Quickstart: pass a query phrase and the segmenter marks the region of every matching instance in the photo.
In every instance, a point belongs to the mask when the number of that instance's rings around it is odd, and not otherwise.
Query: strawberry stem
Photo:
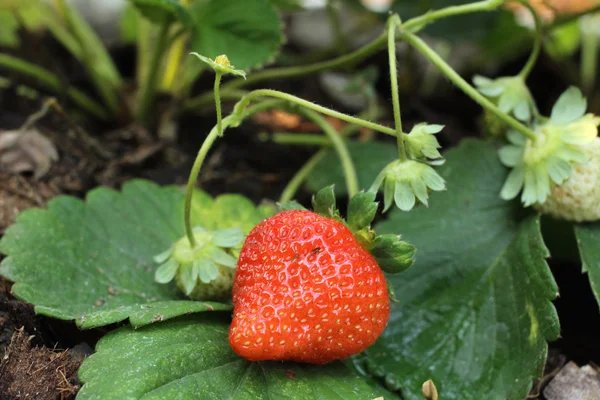
[[[388,21],[387,27],[388,41],[388,51],[391,89],[392,95],[393,110],[395,125],[395,133],[397,140],[397,144],[399,152],[399,158],[402,162],[407,160],[407,155],[404,142],[404,136],[402,126],[401,116],[397,75],[397,68],[395,38],[396,27],[401,25],[400,17],[396,14],[391,16]]]
[[[217,123],[211,130],[205,139],[198,152],[190,173],[187,184],[186,190],[184,212],[184,222],[186,235],[193,249],[197,244],[194,235],[191,223],[191,203],[196,182],[200,171],[207,154],[215,141],[223,133],[219,134],[219,127]],[[281,101],[265,101],[247,109],[241,117],[236,115],[230,115],[223,119],[221,125],[222,131],[231,125],[237,125],[245,118],[264,110],[277,107],[281,105]]]
[[[512,128],[518,131],[533,141],[537,140],[537,136],[532,130],[514,118],[506,114],[490,101],[482,95],[465,80],[433,50],[430,46],[417,36],[409,32],[402,30],[401,34],[402,38],[434,64],[444,75],[473,100],[505,122]]]
[[[528,1],[523,0],[519,0],[520,3],[527,8],[531,13],[533,17],[535,25],[534,42],[533,48],[529,58],[519,75],[523,80],[526,80],[534,66],[537,60],[540,53],[541,47],[542,36],[541,27],[541,23],[537,14],[535,10]]]

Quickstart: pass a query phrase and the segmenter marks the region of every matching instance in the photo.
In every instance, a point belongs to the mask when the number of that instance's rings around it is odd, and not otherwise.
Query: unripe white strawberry
[[[543,204],[535,204],[534,207],[541,212],[553,216],[554,218],[577,222],[592,221],[600,220],[600,138],[597,137],[583,148],[585,154],[590,158],[587,163],[573,165],[573,168],[570,176],[563,184],[559,185],[553,184],[549,196]]]

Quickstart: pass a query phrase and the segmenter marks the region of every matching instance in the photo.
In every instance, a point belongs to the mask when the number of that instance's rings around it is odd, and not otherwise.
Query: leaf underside
[[[421,385],[429,379],[433,380],[444,400],[523,399],[531,388],[531,381],[542,373],[547,352],[547,341],[557,339],[560,326],[552,301],[557,295],[557,286],[545,261],[548,253],[541,236],[538,217],[522,210],[517,202],[504,202],[498,194],[506,175],[493,146],[479,141],[465,140],[458,148],[446,153],[447,164],[438,169],[448,185],[448,192],[434,194],[429,208],[420,207],[410,213],[392,212],[389,219],[376,226],[377,233],[399,233],[418,249],[417,261],[407,272],[389,277],[400,303],[393,305],[391,319],[381,338],[366,352],[370,373],[398,383],[406,399],[422,399]]]
[[[227,339],[227,322],[215,315],[198,314],[144,327],[137,330],[126,327],[113,331],[98,343],[96,353],[85,361],[79,371],[79,377],[84,384],[77,397],[78,400],[117,399],[121,400],[224,399],[322,399],[374,399],[382,396],[386,399],[396,398],[392,394],[376,386],[372,386],[339,363],[322,366],[310,366],[291,363],[271,362],[252,363],[240,358],[232,352]]]
[[[600,306],[600,222],[594,222],[596,223],[581,224],[575,225],[575,233],[583,266],[583,271],[587,272],[592,290],[597,301]]]
[[[0,274],[15,283],[12,290],[17,297],[34,305],[37,313],[65,320],[75,319],[80,328],[91,328],[121,321],[129,318],[132,324],[139,326],[194,312],[232,309],[228,304],[184,300],[175,286],[159,284],[154,281],[154,272],[157,266],[152,257],[169,248],[172,243],[184,235],[183,218],[183,191],[174,187],[161,188],[149,182],[138,180],[125,184],[121,193],[101,187],[90,192],[85,201],[72,197],[61,196],[49,201],[47,209],[32,209],[20,214],[15,224],[9,228],[0,242],[0,252],[8,256],[0,265]],[[270,208],[256,207],[246,198],[236,195],[224,195],[213,199],[204,192],[196,191],[192,205],[193,224],[210,229],[220,229],[240,226],[246,233],[257,223],[272,213]]]

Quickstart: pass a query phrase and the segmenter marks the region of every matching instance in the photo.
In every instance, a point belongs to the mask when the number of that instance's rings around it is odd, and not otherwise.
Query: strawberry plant
[[[122,323],[99,341],[93,354],[81,365],[79,399],[309,398],[404,399],[439,398],[448,399],[524,399],[544,372],[549,344],[562,332],[554,301],[560,291],[547,261],[551,254],[540,229],[548,215],[565,221],[576,238],[582,267],[597,298],[600,282],[598,163],[598,117],[589,111],[586,97],[573,85],[557,99],[547,117],[526,85],[543,46],[543,28],[534,8],[523,2],[536,24],[531,55],[517,74],[493,79],[476,74],[471,85],[418,33],[452,17],[494,12],[505,5],[503,0],[485,0],[445,7],[406,19],[392,13],[382,34],[354,52],[320,63],[250,72],[248,63],[228,60],[234,42],[199,39],[206,51],[191,54],[189,61],[214,72],[214,93],[185,102],[188,109],[214,102],[216,122],[205,138],[192,165],[185,191],[175,186],[161,187],[143,180],[128,181],[119,192],[104,188],[92,190],[84,201],[64,195],[50,201],[47,208],[24,211],[0,240],[0,251],[7,256],[0,265],[0,274],[15,283],[12,290],[16,297],[34,305],[38,314],[75,322],[81,330]],[[277,202],[269,199],[258,205],[237,193],[212,197],[195,186],[213,144],[260,112],[275,109],[298,115],[318,127],[323,136],[273,134],[271,138],[285,144],[321,147],[287,184]],[[493,137],[463,139],[455,148],[443,150],[438,137],[446,128],[435,120],[420,122],[408,129],[402,119],[396,45],[400,40],[408,45],[486,112],[486,121],[495,126]],[[289,78],[356,64],[379,49],[387,49],[393,126],[384,125],[368,113],[356,117],[275,89],[240,90],[245,85],[271,78]],[[167,27],[174,22],[184,30],[189,9],[174,1],[132,1],[144,16]],[[355,135],[357,127],[392,137],[394,142],[358,140]],[[202,9],[228,20],[227,1],[211,9],[211,2]],[[303,183],[313,194],[309,210],[298,194]],[[230,113],[224,116],[221,98],[237,100]],[[210,38],[213,20],[197,28]],[[338,130],[327,116],[346,122],[348,127]],[[366,78],[353,89],[364,90]],[[220,86],[224,77],[238,76]],[[374,98],[371,86],[363,92]],[[252,54],[264,62],[265,54]]]

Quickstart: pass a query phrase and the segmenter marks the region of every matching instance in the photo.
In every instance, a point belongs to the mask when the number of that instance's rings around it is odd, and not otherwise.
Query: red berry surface
[[[250,232],[241,251],[234,280],[233,295],[234,314],[229,333],[230,344],[237,354],[251,361],[272,360],[288,360],[317,364],[323,364],[359,353],[374,343],[386,326],[390,312],[389,297],[385,278],[375,259],[356,239],[348,228],[339,222],[308,211],[285,211],[263,221]]]

